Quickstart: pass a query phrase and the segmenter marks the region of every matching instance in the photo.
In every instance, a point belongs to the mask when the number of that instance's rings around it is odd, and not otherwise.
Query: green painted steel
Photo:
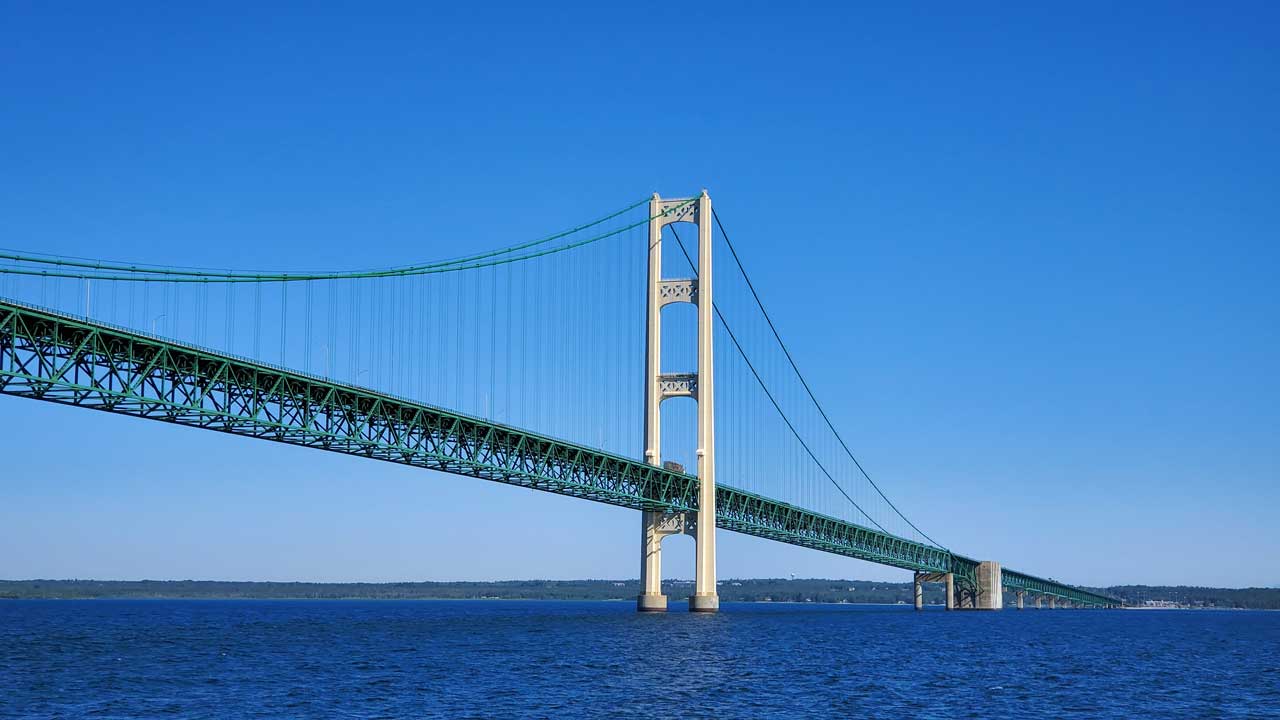
[[[376,459],[516,485],[636,509],[676,512],[697,510],[697,478],[580,445],[358,387],[5,300],[0,300],[0,393],[36,399]],[[960,585],[975,586],[977,562],[943,549],[874,530],[720,484],[717,488],[717,525],[728,530],[910,570],[954,573]],[[1006,584],[1034,580],[1040,591],[1088,605],[1114,602],[1065,585],[1006,571]]]
[[[537,240],[450,260],[374,270],[327,272],[233,272],[132,264],[0,251],[0,260],[19,264],[1,269],[6,274],[38,277],[110,281],[212,284],[225,283],[278,283],[404,277],[456,272],[517,263],[568,251],[611,238],[647,224],[657,217],[644,219],[584,238],[578,237],[569,242],[548,247],[538,247],[554,241],[570,238],[580,232],[614,219],[648,202],[646,198],[603,217]],[[696,196],[666,210],[661,215],[672,215],[696,201]]]
[[[1011,570],[1002,570],[1002,585],[1005,590],[1017,592],[1026,592],[1068,600],[1076,604],[1092,606],[1120,605],[1120,600],[1079,588],[1064,585],[1053,580],[1041,578]]]

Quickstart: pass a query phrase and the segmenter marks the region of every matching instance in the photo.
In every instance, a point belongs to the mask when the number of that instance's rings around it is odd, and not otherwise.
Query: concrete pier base
[[[637,610],[641,612],[666,612],[668,608],[668,599],[666,595],[660,594],[640,594],[637,598]]]
[[[917,611],[922,611],[924,606],[923,595],[923,584],[928,583],[944,583],[947,587],[947,609],[951,609],[954,605],[953,584],[953,579],[949,573],[933,573],[917,571],[914,574],[914,606]]]
[[[1042,609],[1043,596],[1036,595],[1035,600],[1035,609]]]
[[[1049,605],[1049,609],[1056,609],[1056,598],[1051,595],[1048,599]]]
[[[945,609],[949,611],[956,609],[955,585],[953,573],[945,573]]]
[[[690,612],[718,612],[719,608],[719,599],[717,594],[708,594],[700,595],[696,594],[689,597],[689,608]]]
[[[1001,610],[1003,606],[1003,588],[1000,563],[993,561],[983,561],[978,564],[977,573],[978,587],[973,607],[980,610]]]
[[[1016,606],[1018,610],[1024,610],[1024,601],[1025,591],[1017,591],[1016,594]]]
[[[647,511],[641,513],[641,584],[642,592],[637,598],[637,610],[643,612],[665,612],[668,607],[668,597],[662,593],[661,580],[661,545],[664,538],[674,534],[692,534],[693,522],[687,513],[664,513]]]

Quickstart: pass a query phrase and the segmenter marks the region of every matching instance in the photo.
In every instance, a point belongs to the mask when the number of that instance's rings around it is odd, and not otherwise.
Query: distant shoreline
[[[147,602],[189,601],[198,602],[417,602],[635,602],[635,597],[587,598],[507,597],[177,597],[139,597],[117,596],[82,597],[24,597],[0,596],[0,601],[72,602],[97,601],[112,602],[125,600]],[[744,605],[856,605],[866,607],[911,607],[905,603],[893,602],[817,602],[786,600],[733,600],[724,602],[740,603]],[[672,606],[684,605],[685,600],[672,601]],[[941,609],[942,605],[924,605]]]
[[[422,597],[409,598],[337,597],[309,598],[305,597],[218,597],[158,596],[35,597],[24,598],[0,594],[0,600],[49,603],[64,602],[102,602],[125,601],[150,602],[306,602],[322,603],[335,602],[413,602],[436,603],[475,602],[518,602],[553,603],[560,602],[603,603],[633,603],[635,598],[611,598],[601,599],[579,598],[506,598],[495,597],[476,598]],[[872,602],[822,601],[726,600],[726,604],[881,607],[910,608],[906,603],[878,603]],[[1127,606],[1115,609],[1128,611],[1159,612],[1280,612],[1277,608],[1220,607],[1155,607]],[[943,610],[943,604],[926,604],[925,608],[931,610]],[[1050,610],[1027,605],[1027,611]],[[1010,604],[1002,609],[1016,611],[1016,607]]]
[[[639,580],[536,580],[363,583],[315,583],[305,582],[161,580],[122,581],[33,579],[29,580],[0,580],[0,599],[128,599],[253,600],[535,600],[632,602],[641,590]],[[890,606],[915,604],[913,583],[831,579],[730,579],[719,582],[718,591],[722,602],[747,602],[777,604],[845,604]],[[1117,586],[1106,588],[1089,588],[1124,600],[1129,606],[1144,609],[1196,609],[1280,609],[1280,588],[1211,588],[1156,586]],[[693,582],[675,580],[664,584],[664,592],[672,604],[685,602],[693,590]],[[927,606],[941,606],[945,600],[941,584],[924,585],[924,601]],[[1006,607],[1015,605],[1011,594],[1006,594]]]

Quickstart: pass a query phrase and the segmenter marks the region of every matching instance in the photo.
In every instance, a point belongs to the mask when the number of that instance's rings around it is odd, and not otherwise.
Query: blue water
[[[1035,611],[991,613],[912,612],[898,607],[727,604],[719,615],[637,615],[628,603],[476,601],[0,601],[0,717],[382,718],[441,717],[866,717],[921,718],[1280,717],[1280,613],[1213,611]]]

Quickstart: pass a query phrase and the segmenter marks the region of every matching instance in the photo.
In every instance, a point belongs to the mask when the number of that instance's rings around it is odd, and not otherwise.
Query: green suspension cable
[[[480,254],[442,261],[410,266],[338,273],[256,273],[221,271],[205,268],[166,267],[143,264],[134,264],[41,254],[23,254],[19,251],[7,249],[0,253],[0,259],[48,265],[147,274],[226,278],[237,277],[261,281],[284,280],[296,275],[340,275],[344,277],[373,277],[388,273],[400,273],[413,274],[413,271],[472,262],[523,250],[575,234],[585,229],[599,225],[644,204],[648,199],[636,202],[608,215],[541,239],[497,249]]]
[[[865,518],[886,534],[892,534],[867,513],[844,489],[826,469],[786,415],[750,360],[718,307],[713,303],[713,308],[721,324],[749,369],[772,404],[803,449],[837,489]],[[692,259],[675,230],[670,228],[681,250],[697,278],[698,272]]]
[[[53,258],[5,252],[0,254],[0,260],[22,263],[108,271],[108,275],[98,272],[77,272],[62,270],[37,270],[11,266],[0,268],[0,273],[43,277],[140,282],[227,282],[231,283],[292,282],[327,280],[377,278],[455,272],[525,261],[574,249],[606,239],[665,215],[673,214],[697,199],[692,198],[655,217],[643,219],[629,226],[598,234],[582,240],[535,251],[515,254],[574,234],[607,221],[641,205],[646,201],[635,203],[606,217],[545,238],[460,259],[372,271],[273,273],[214,272],[156,268],[91,261]]]
[[[713,217],[730,252],[767,324],[791,367],[827,426],[831,431],[845,452],[868,482],[893,510],[897,515],[923,537],[938,547],[944,547],[922,531],[903,514],[872,479],[851,451],[819,402],[799,369],[786,345],[783,341],[746,272],[717,214],[713,207]]]

